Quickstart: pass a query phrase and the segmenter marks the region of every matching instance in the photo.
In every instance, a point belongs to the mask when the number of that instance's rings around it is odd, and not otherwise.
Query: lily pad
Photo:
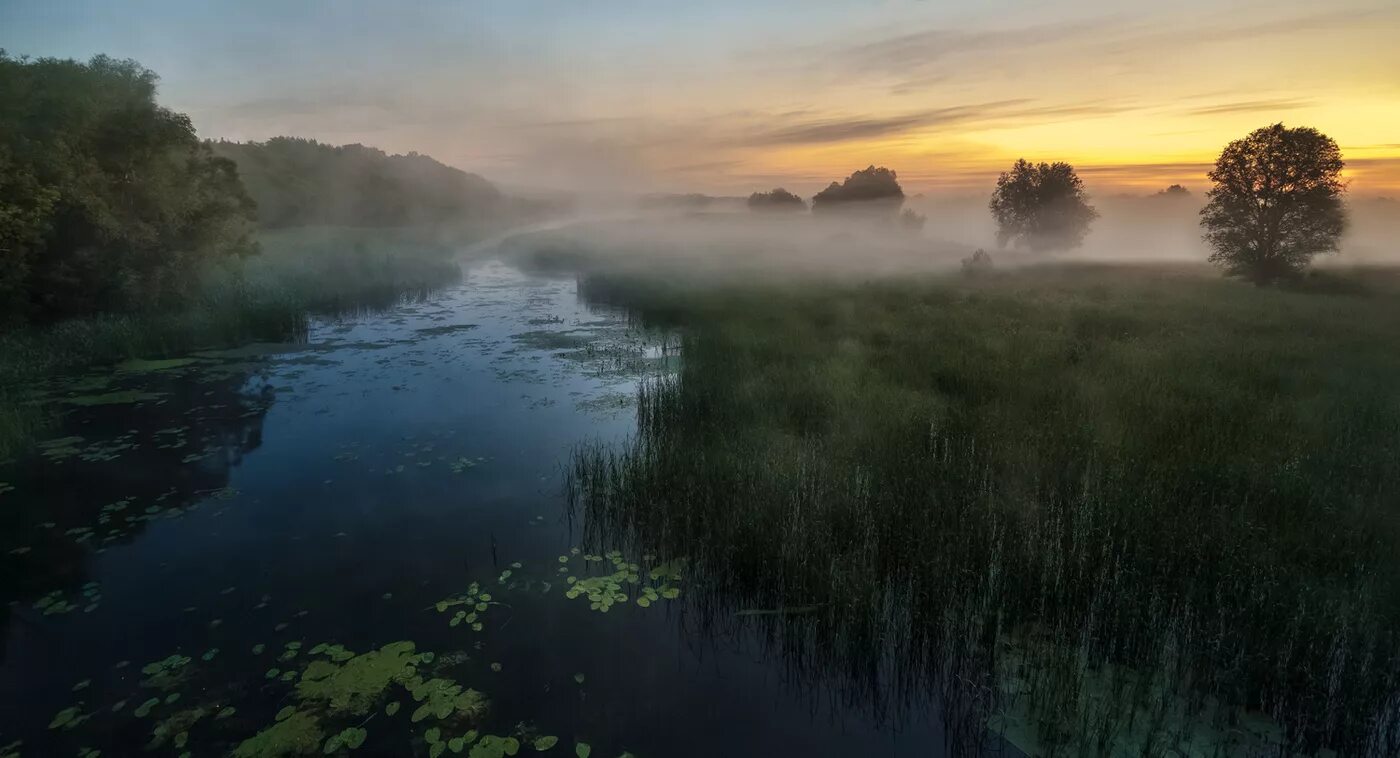
[[[312,754],[322,747],[323,732],[316,718],[305,712],[298,712],[242,742],[232,753],[233,758],[281,758],[285,756]]]
[[[400,641],[352,658],[342,664],[316,659],[306,668],[297,684],[297,693],[302,699],[324,701],[332,712],[364,715],[380,700],[391,683],[408,683],[416,674],[415,666],[421,659],[411,641]]]

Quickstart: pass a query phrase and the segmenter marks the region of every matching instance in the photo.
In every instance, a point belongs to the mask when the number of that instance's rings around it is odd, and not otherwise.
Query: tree
[[[1000,175],[989,206],[998,227],[997,244],[1003,248],[1009,243],[1026,246],[1033,250],[1069,249],[1081,245],[1091,223],[1099,214],[1088,204],[1082,183],[1070,164],[1061,162],[1032,164],[1024,159],[1019,159],[1009,172]]]
[[[925,215],[917,212],[911,208],[906,208],[899,214],[899,220],[902,227],[907,231],[913,234],[918,234],[924,228],[927,218]]]
[[[136,63],[97,56],[86,63],[55,59],[13,59],[0,51],[0,267],[0,320],[52,319],[102,311],[168,306],[187,296],[202,265],[213,259],[254,251],[251,233],[254,209],[231,162],[216,157],[199,141],[188,118],[158,105],[155,100],[157,75]]]
[[[441,224],[468,218],[497,217],[512,211],[497,188],[482,177],[445,165],[422,154],[390,155],[378,149],[357,144],[334,146],[303,138],[276,137],[263,142],[209,142],[215,154],[234,161],[258,208],[259,223],[269,228],[311,225],[396,226],[419,224]]]
[[[1162,190],[1156,193],[1156,196],[1167,198],[1185,198],[1190,196],[1190,191],[1181,184],[1173,184]]]
[[[1339,175],[1344,166],[1339,148],[1331,138],[1310,127],[1286,128],[1280,123],[1257,130],[1225,147],[1208,177],[1214,183],[1200,217],[1205,239],[1213,249],[1210,260],[1231,275],[1243,276],[1261,285],[1299,274],[1315,255],[1336,251],[1347,221],[1341,198],[1346,186]]]
[[[782,188],[776,188],[768,192],[755,192],[747,199],[747,205],[751,210],[758,211],[798,212],[806,209],[806,203],[802,198]]]
[[[823,212],[837,210],[856,210],[892,216],[898,213],[904,201],[904,194],[897,180],[896,173],[888,168],[871,166],[866,169],[856,171],[841,183],[832,182],[829,186],[813,197],[812,206],[814,212]]]

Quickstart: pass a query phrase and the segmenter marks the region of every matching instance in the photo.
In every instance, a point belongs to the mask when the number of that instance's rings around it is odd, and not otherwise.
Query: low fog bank
[[[1175,196],[1161,194],[1141,196],[1121,195],[1091,199],[1100,217],[1094,222],[1082,248],[1050,255],[1048,259],[1135,263],[1199,263],[1207,261],[1211,252],[1202,239],[1198,216],[1206,198],[1198,194]],[[1387,265],[1400,264],[1400,201],[1382,197],[1351,198],[1347,203],[1349,225],[1341,244],[1341,253],[1316,257],[1316,266]],[[983,197],[940,199],[917,197],[907,200],[905,205],[928,217],[923,234],[970,248],[983,247],[996,257],[994,224]],[[1033,257],[1045,261],[1044,254]]]
[[[529,266],[559,269],[598,268],[699,277],[788,276],[885,277],[959,272],[979,248],[987,252],[997,268],[1071,262],[1200,266],[1206,274],[1209,254],[1198,225],[1202,197],[1120,196],[1094,201],[1100,215],[1081,248],[1053,253],[997,248],[994,225],[983,198],[908,198],[904,205],[928,218],[921,231],[905,228],[893,215],[854,211],[828,214],[752,212],[739,199],[677,194],[590,207],[575,206],[574,214],[506,235],[499,241],[503,250]],[[1400,203],[1384,199],[1360,199],[1349,204],[1351,223],[1340,254],[1316,258],[1318,266],[1338,267],[1400,263]]]

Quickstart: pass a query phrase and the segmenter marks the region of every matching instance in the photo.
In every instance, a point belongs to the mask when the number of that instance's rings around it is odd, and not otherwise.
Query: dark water
[[[72,378],[48,389],[50,404],[65,411],[49,442],[0,470],[0,755],[157,755],[292,754],[297,747],[322,754],[322,743],[347,728],[364,729],[362,755],[501,754],[489,742],[433,748],[469,733],[515,738],[530,755],[538,737],[559,738],[545,754],[575,755],[577,741],[590,745],[592,756],[927,755],[944,752],[935,709],[918,702],[875,714],[804,678],[741,624],[722,634],[692,622],[683,566],[655,566],[643,555],[586,556],[582,525],[567,510],[562,477],[571,451],[582,442],[617,442],[633,432],[636,382],[671,365],[664,337],[630,332],[625,314],[592,308],[579,299],[572,279],[533,279],[494,262],[469,270],[463,285],[385,312],[315,322],[304,345],[256,345],[192,356],[193,362],[141,365]],[[409,670],[362,682],[351,705],[302,697],[297,687],[312,660],[350,667],[361,655],[404,640],[414,644]],[[422,704],[409,691],[435,678],[480,692],[489,704],[411,720]],[[567,593],[570,575],[580,580],[616,572],[624,599],[604,612]],[[279,723],[287,708],[314,719],[315,729],[302,741],[257,749],[243,741]],[[326,644],[350,651],[328,657]]]

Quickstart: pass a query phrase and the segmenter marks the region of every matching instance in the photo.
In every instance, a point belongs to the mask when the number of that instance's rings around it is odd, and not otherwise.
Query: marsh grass
[[[333,314],[388,307],[459,279],[460,267],[454,257],[457,246],[429,231],[397,229],[354,229],[322,227],[267,232],[262,236],[260,255],[205,272],[201,288],[178,310],[104,315],[0,333],[0,459],[17,450],[50,425],[52,410],[29,400],[29,384],[57,373],[134,358],[157,358],[181,355],[197,349],[227,346],[251,340],[294,341],[304,338],[310,313]]]
[[[639,392],[637,434],[623,449],[587,445],[575,454],[568,489],[594,541],[691,558],[692,601],[702,624],[724,632],[756,627],[806,683],[819,682],[892,718],[931,697],[943,719],[951,754],[975,754],[1000,732],[1029,752],[1048,755],[1312,754],[1327,747],[1348,755],[1400,755],[1400,463],[1400,403],[1393,389],[1400,366],[1400,280],[1391,271],[1352,272],[1366,284],[1303,292],[1255,288],[1187,269],[1078,266],[893,283],[682,285],[636,273],[597,273],[580,283],[587,297],[630,309],[637,321],[681,334],[682,371],[646,382]]]

